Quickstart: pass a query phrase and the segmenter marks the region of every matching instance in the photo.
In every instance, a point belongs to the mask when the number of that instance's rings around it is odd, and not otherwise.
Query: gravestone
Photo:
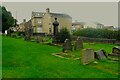
[[[112,53],[108,54],[110,56],[115,56],[120,57],[120,46],[116,46],[112,48]]]
[[[72,45],[70,40],[68,39],[67,38],[64,42],[63,47],[63,52],[72,51]]]
[[[95,54],[95,58],[99,60],[101,60],[105,58],[107,58],[106,52],[103,50],[98,50],[100,51],[96,51]]]
[[[40,43],[40,36],[37,36],[35,37],[36,43]]]
[[[25,32],[25,41],[30,41],[31,37],[33,34],[33,29],[34,28],[30,27],[26,29]]]
[[[116,46],[114,47],[113,48],[112,53],[120,54],[120,46]]]
[[[81,60],[83,65],[89,64],[90,63],[94,61],[94,50],[90,48],[86,49],[84,49],[82,53],[82,57]]]
[[[81,38],[79,37],[78,37],[75,43],[75,45],[74,49],[76,50],[83,49],[83,42]]]

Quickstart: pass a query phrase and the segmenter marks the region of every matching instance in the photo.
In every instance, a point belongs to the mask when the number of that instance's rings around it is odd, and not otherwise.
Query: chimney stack
[[[23,22],[26,22],[26,19],[23,19]]]
[[[46,10],[46,13],[50,13],[50,9],[48,7]]]

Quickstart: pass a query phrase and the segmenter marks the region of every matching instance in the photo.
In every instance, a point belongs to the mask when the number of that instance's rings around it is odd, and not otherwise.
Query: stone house
[[[72,28],[76,30],[81,29],[85,28],[84,27],[85,22],[84,24],[84,22],[73,22],[72,24]]]
[[[54,18],[56,17],[58,22],[59,22],[58,30],[59,32],[61,28],[62,29],[64,27],[66,27],[70,32],[71,34],[72,24],[72,17],[66,14],[60,13],[51,13],[49,7],[48,9],[47,7],[46,12],[32,12],[32,15],[30,20],[28,21],[30,21],[29,26],[32,26],[34,31],[34,33],[42,33],[53,34],[53,24],[52,23],[54,22]],[[23,27],[20,25],[25,24],[24,22],[20,24],[19,27]],[[24,25],[23,30],[24,29],[26,29],[24,27],[29,27]],[[26,22],[27,25],[29,23],[27,22]]]
[[[100,23],[96,22],[87,22],[84,24],[84,28],[90,28],[101,29],[105,26],[104,25]]]
[[[73,22],[72,24],[72,28],[74,28],[76,30],[80,29],[89,28],[102,29],[104,28],[104,25],[100,23],[96,22]]]
[[[25,31],[25,25],[26,21],[27,20],[23,19],[23,22],[19,24],[18,28],[17,26],[18,31],[23,32]]]
[[[104,29],[111,30],[115,30],[114,26],[104,26],[103,30]]]

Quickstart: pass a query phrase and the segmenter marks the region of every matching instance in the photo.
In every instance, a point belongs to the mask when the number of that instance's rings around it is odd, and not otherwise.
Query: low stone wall
[[[105,43],[116,44],[120,44],[120,41],[118,41],[115,39],[108,39],[96,38],[92,38],[84,37],[80,37],[83,41],[84,42],[89,42],[93,43],[91,42],[101,43]],[[77,38],[77,36],[72,36],[72,41],[75,41]]]

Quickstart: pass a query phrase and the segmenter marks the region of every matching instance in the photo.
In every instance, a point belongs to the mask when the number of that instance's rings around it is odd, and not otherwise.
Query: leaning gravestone
[[[82,64],[85,65],[90,63],[94,61],[94,50],[90,48],[86,49],[83,50],[81,61],[82,59]]]
[[[103,60],[101,59],[107,58],[106,52],[103,50],[98,50],[100,51],[96,51],[95,54],[95,58],[99,59],[97,60]]]
[[[83,49],[83,42],[81,38],[79,37],[78,37],[75,43],[75,45],[74,49],[76,50]]]
[[[116,46],[112,48],[112,53],[108,54],[111,56],[113,56],[120,57],[120,46]]]
[[[63,47],[63,52],[72,51],[72,45],[70,40],[68,39],[67,38],[64,42]]]

